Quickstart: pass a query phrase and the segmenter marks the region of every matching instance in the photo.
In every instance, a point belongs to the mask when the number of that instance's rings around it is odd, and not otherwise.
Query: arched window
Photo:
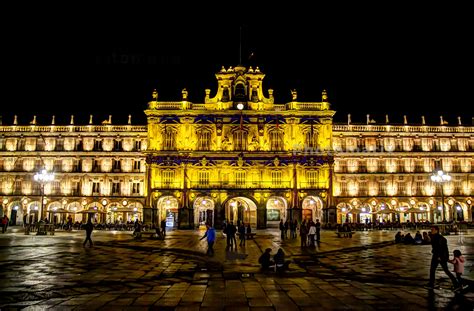
[[[176,150],[176,131],[171,127],[166,127],[164,133],[164,139],[163,146],[163,150]]]
[[[244,84],[240,83],[235,86],[234,95],[234,99],[233,97],[234,102],[239,102],[246,101],[245,87]]]

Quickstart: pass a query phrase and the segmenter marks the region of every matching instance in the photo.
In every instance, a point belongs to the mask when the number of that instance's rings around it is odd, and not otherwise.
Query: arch
[[[266,205],[267,219],[267,226],[278,226],[280,220],[286,221],[287,217],[287,212],[288,204],[285,198],[278,196],[272,196],[268,198]]]
[[[177,198],[173,196],[168,195],[160,197],[157,201],[158,217],[158,221],[160,224],[162,219],[166,220],[166,227],[176,227],[178,224],[178,213],[179,203]]]
[[[350,203],[346,202],[342,202],[337,204],[336,208],[337,218],[337,223],[345,223],[352,222],[355,220],[352,216],[352,207]]]
[[[195,199],[193,204],[194,214],[194,225],[198,227],[201,226],[205,226],[206,223],[211,223],[209,224],[214,225],[214,214],[215,204],[213,200],[210,196],[200,196]]]
[[[311,220],[315,223],[317,218],[318,219],[322,220],[322,215],[323,201],[317,196],[308,196],[306,197],[305,197],[302,203],[302,220]]]
[[[227,221],[235,224],[239,221],[249,224],[253,227],[257,227],[257,204],[251,199],[247,197],[241,196],[236,196],[231,198],[230,198],[224,203],[225,209],[225,216]]]
[[[34,201],[32,201],[27,204],[27,210],[28,218],[27,222],[31,224],[36,222],[39,220],[39,216],[40,206],[41,202],[36,200]]]
[[[16,200],[14,201],[13,201],[7,205],[7,216],[9,217],[9,221],[11,225],[23,225],[24,221],[26,220],[24,216],[25,216],[23,209],[22,204],[20,200]]]

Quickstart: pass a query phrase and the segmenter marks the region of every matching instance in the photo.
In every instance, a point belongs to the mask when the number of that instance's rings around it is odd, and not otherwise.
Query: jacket
[[[441,261],[446,262],[449,260],[449,252],[447,244],[447,240],[443,236],[438,233],[432,236],[431,240],[433,257],[438,258],[440,258]]]

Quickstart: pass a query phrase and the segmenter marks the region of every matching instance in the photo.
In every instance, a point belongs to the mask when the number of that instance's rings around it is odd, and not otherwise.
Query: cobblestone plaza
[[[27,236],[18,230],[10,229],[9,233],[0,235],[0,290],[2,310],[42,310],[48,308],[60,310],[120,310],[297,310],[334,309],[353,310],[409,310],[457,308],[471,310],[474,302],[474,294],[471,290],[457,295],[449,289],[449,279],[438,269],[437,279],[442,288],[429,291],[422,287],[428,281],[431,245],[393,244],[394,231],[359,231],[351,238],[337,238],[333,231],[322,230],[322,242],[314,249],[300,249],[298,239],[280,241],[279,232],[270,229],[257,231],[256,239],[246,241],[247,245],[235,251],[225,251],[225,240],[219,231],[216,244],[216,255],[212,258],[205,256],[206,242],[199,240],[204,231],[175,230],[168,233],[164,241],[151,239],[135,240],[128,231],[93,231],[94,248],[83,248],[84,231],[58,232],[53,236]],[[259,271],[258,258],[266,247],[272,248],[272,254],[281,246],[291,261],[290,271],[280,274]],[[472,269],[473,231],[463,235],[452,235],[447,237],[450,251],[460,249],[467,259],[465,276],[472,279],[474,275]]]

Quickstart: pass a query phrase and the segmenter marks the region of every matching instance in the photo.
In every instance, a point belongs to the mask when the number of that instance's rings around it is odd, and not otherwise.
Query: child
[[[453,252],[454,258],[451,260],[447,260],[451,263],[454,264],[454,271],[456,274],[457,279],[460,287],[462,288],[462,277],[461,279],[462,274],[464,271],[464,264],[465,260],[463,256],[462,255],[460,250],[454,250]]]

